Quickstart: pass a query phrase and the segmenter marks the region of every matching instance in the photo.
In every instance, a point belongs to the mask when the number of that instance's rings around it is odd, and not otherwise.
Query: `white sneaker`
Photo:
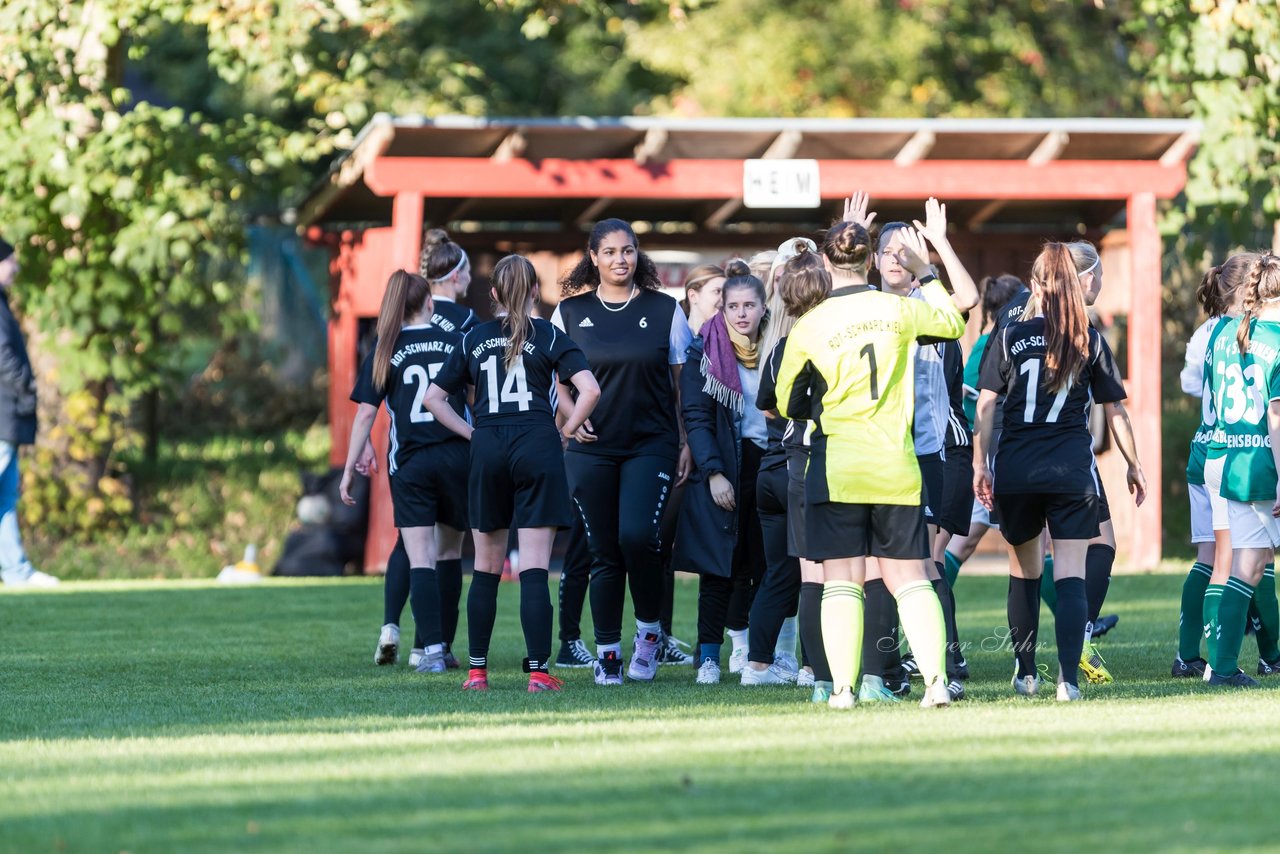
[[[11,588],[47,588],[56,586],[61,582],[58,578],[38,570],[32,569],[24,575],[11,575],[3,580],[4,586]]]
[[[379,666],[392,665],[396,663],[398,658],[399,633],[399,627],[389,623],[382,627],[374,657],[374,663]]]
[[[1059,702],[1074,702],[1079,701],[1083,698],[1081,692],[1077,686],[1064,682],[1057,685],[1057,691],[1056,700]]]
[[[708,658],[702,662],[697,671],[695,679],[695,684],[705,685],[718,684],[721,679],[721,669],[718,662]]]
[[[729,672],[732,674],[738,674],[742,672],[747,663],[749,652],[747,646],[734,648],[730,656],[729,663]]]
[[[762,685],[789,685],[795,682],[796,674],[781,667],[775,662],[763,670],[758,670],[748,665],[741,672],[741,684],[745,686]]]
[[[1024,696],[1029,698],[1037,695],[1041,684],[1040,677],[1028,675],[1020,678],[1015,675],[1012,681],[1012,685],[1018,695]]]
[[[413,648],[408,659],[408,665],[412,668],[416,668],[420,663],[424,655],[424,650],[421,648]]]
[[[798,670],[796,681],[797,687],[808,688],[814,687],[815,681],[813,670],[803,669]]]
[[[844,686],[837,692],[833,692],[828,700],[828,705],[830,709],[847,710],[854,708],[855,704],[855,697],[852,689],[848,686]]]
[[[791,674],[791,681],[795,682],[801,669],[798,660],[795,655],[785,652],[775,652],[773,664],[783,670]]]
[[[947,680],[939,676],[926,688],[920,704],[921,708],[932,708],[947,707],[951,704],[952,698],[948,688]]]
[[[658,634],[650,632],[643,634],[637,633],[634,640],[634,649],[633,656],[629,664],[627,675],[631,679],[637,681],[653,681],[658,671],[661,639]]]

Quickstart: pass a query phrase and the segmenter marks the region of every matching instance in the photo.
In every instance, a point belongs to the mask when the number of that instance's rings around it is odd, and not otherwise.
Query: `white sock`
[[[642,636],[648,632],[656,636],[661,637],[662,633],[661,622],[644,622],[636,619],[637,631],[637,635]]]
[[[597,658],[603,659],[606,653],[611,652],[615,653],[618,658],[621,658],[621,642],[609,644],[597,645]]]
[[[783,653],[794,657],[797,637],[797,616],[790,616],[783,621],[775,648],[775,655]]]
[[[1086,624],[1084,638],[1084,647],[1087,648],[1091,641],[1093,626],[1092,622],[1087,622]]]
[[[438,644],[433,644],[426,647],[424,651],[427,655],[437,655],[435,654],[443,655],[444,651],[444,646],[443,642]]]
[[[733,651],[744,650],[748,648],[748,629],[733,630],[729,629],[728,634],[732,642]]]

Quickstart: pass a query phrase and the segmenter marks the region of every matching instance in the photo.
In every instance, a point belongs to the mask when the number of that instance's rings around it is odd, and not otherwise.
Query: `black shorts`
[[[464,531],[468,526],[467,510],[468,504],[467,478],[468,466],[468,443],[463,439],[433,445],[418,451],[398,465],[390,480],[395,526],[399,528],[430,527],[438,523]]]
[[[469,485],[471,526],[481,533],[510,528],[570,527],[574,519],[566,477],[560,436],[553,425],[546,426],[508,425],[477,427],[471,438]]]
[[[808,553],[806,557],[814,561],[867,556],[903,560],[926,559],[930,554],[923,511],[921,506],[874,504],[847,504],[835,502],[806,505],[805,523]]]
[[[944,466],[943,499],[937,513],[937,523],[940,528],[954,535],[965,536],[969,533],[975,495],[973,487],[973,446],[957,446],[947,448]]]
[[[1097,478],[1098,494],[1098,518],[1099,524],[1110,521],[1112,517],[1110,512],[1109,503],[1100,477]]]
[[[804,450],[788,449],[787,454],[788,484],[787,528],[788,540],[788,554],[793,557],[808,558],[805,524],[805,484],[806,470],[809,454]]]
[[[1099,535],[1098,496],[1087,494],[1003,494],[996,492],[993,502],[1000,512],[1000,530],[1006,541],[1013,545],[1019,545],[1040,536],[1047,523],[1051,538],[1060,539],[1087,540]]]
[[[921,502],[924,507],[924,516],[926,523],[937,525],[942,511],[941,505],[943,500],[945,475],[942,452],[916,456],[921,474],[922,485]]]

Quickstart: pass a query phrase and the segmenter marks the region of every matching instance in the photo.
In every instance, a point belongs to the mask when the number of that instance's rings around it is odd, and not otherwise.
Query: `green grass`
[[[1174,650],[1180,579],[1174,576],[1116,577],[1109,600],[1122,622],[1103,647],[1118,684],[1087,690],[1088,702],[1069,706],[1010,697],[1008,653],[993,638],[1004,623],[1004,579],[966,577],[957,588],[973,677],[969,699],[949,710],[925,713],[913,703],[838,713],[811,706],[798,688],[695,687],[688,668],[662,668],[656,684],[603,691],[582,671],[570,671],[563,695],[525,694],[515,585],[502,588],[491,693],[462,694],[458,673],[433,678],[370,663],[381,611],[381,588],[372,581],[270,582],[246,589],[190,582],[68,584],[55,591],[0,593],[5,635],[0,667],[0,849],[7,851],[214,851],[693,850],[1088,849],[1237,849],[1275,844],[1268,821],[1280,752],[1275,690],[1223,693],[1166,676]],[[687,637],[694,610],[694,585],[680,584],[677,626]],[[1047,613],[1042,638],[1053,641]]]

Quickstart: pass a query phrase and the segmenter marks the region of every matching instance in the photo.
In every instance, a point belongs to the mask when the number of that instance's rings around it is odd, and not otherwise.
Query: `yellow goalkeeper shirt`
[[[814,427],[805,489],[808,503],[917,505],[921,503],[921,480],[913,442],[914,390],[914,362],[918,338],[958,339],[966,323],[941,284],[935,278],[922,286],[923,301],[861,288],[842,288],[797,321],[788,339],[776,384],[780,415],[796,420],[812,420]]]

